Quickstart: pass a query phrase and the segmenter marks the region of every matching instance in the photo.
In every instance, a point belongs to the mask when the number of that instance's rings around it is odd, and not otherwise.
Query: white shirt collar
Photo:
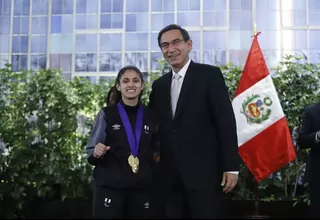
[[[186,64],[185,64],[177,74],[178,74],[183,78],[184,78],[186,73],[191,61],[190,57],[188,61]],[[173,69],[172,70],[172,77],[174,77],[175,73]]]

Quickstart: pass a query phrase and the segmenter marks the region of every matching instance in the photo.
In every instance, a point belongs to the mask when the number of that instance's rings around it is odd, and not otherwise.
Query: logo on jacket
[[[258,94],[253,94],[252,96],[248,96],[244,101],[242,104],[241,113],[244,114],[247,120],[247,123],[252,124],[260,124],[267,120],[270,116],[272,112],[271,108],[272,102],[271,98],[267,96],[263,97],[262,97]]]
[[[122,125],[117,124],[113,124],[115,125],[112,125],[113,130],[119,130],[121,126]]]
[[[146,206],[143,208],[148,209],[149,209],[150,204],[151,203],[147,202],[143,205]]]
[[[106,207],[110,207],[111,201],[111,199],[109,198],[105,198],[104,203],[105,208]]]
[[[145,134],[149,134],[149,131],[150,129],[148,125],[144,125],[144,128]]]

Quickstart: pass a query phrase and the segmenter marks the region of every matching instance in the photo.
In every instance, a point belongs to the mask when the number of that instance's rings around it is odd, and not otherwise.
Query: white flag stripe
[[[238,145],[239,147],[257,135],[283,117],[285,117],[278,97],[272,79],[270,75],[269,75],[258,82],[234,98],[232,103],[237,123]],[[249,124],[245,115],[241,113],[243,106],[243,104],[247,98],[257,94],[261,96],[262,100],[266,97],[268,97],[272,100],[272,104],[269,108],[272,112],[267,120],[260,124],[253,123]]]

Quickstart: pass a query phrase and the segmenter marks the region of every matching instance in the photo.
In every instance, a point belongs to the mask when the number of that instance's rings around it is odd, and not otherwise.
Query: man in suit
[[[311,210],[312,216],[319,220],[320,216],[320,177],[319,173],[320,165],[320,103],[316,103],[305,108],[303,114],[302,121],[299,134],[298,141],[299,146],[303,149],[311,149],[309,155],[307,166],[307,172],[306,174],[309,187],[310,198],[311,204]]]
[[[150,95],[150,105],[154,110],[159,122],[161,147],[160,164],[163,174],[162,180],[165,198],[165,215],[169,218],[184,218],[186,213],[192,218],[220,218],[222,197],[222,192],[228,192],[234,188],[237,182],[240,163],[239,159],[235,117],[221,70],[217,67],[196,63],[189,58],[189,54],[192,48],[192,41],[187,31],[179,26],[174,24],[166,27],[159,32],[158,39],[158,44],[166,60],[170,65],[172,70],[155,81],[152,86],[152,91]]]

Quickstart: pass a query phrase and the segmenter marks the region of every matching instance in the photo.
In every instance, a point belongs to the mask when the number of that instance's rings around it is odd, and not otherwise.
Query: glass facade
[[[144,72],[155,70],[158,66],[157,59],[163,59],[157,43],[157,35],[160,29],[171,23],[176,23],[186,28],[189,32],[193,41],[193,49],[191,56],[195,61],[217,65],[221,65],[230,62],[239,65],[244,65],[252,40],[253,29],[254,25],[261,33],[259,40],[269,66],[276,65],[284,54],[301,54],[307,62],[320,63],[320,15],[320,0],[314,0],[0,0],[0,68],[6,63],[11,63],[13,70],[18,71],[22,69],[61,68],[64,75],[68,78],[76,75],[88,77],[94,82],[99,76],[104,78],[115,75],[122,66],[129,64],[137,65]]]

